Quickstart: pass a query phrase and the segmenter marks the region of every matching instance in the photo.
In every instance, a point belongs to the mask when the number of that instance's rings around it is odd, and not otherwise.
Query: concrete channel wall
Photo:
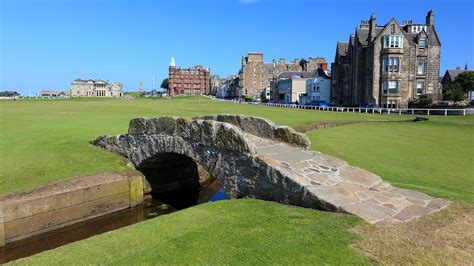
[[[141,176],[136,174],[114,174],[108,173],[82,177],[54,184],[26,192],[12,194],[0,197],[0,247],[15,241],[33,236],[76,223],[141,204],[143,200],[143,181]]]

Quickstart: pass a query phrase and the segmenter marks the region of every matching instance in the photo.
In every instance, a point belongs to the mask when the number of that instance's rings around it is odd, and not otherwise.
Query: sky
[[[371,14],[375,14],[378,25],[383,25],[393,17],[400,23],[405,20],[424,23],[427,12],[431,9],[435,12],[435,26],[441,40],[441,76],[447,70],[467,64],[474,69],[474,0],[403,0],[391,1],[373,0],[341,1],[296,0],[128,0],[0,0],[0,90],[15,90],[24,95],[36,94],[43,89],[69,90],[70,84],[75,78],[100,79],[123,83],[126,91],[137,90],[141,80],[146,91],[152,89],[152,74],[156,76],[156,87],[167,77],[170,58],[174,56],[178,67],[189,67],[200,64],[211,68],[211,73],[222,77],[239,72],[241,57],[251,51],[263,52],[265,61],[282,58],[288,61],[296,58],[325,57],[329,63],[333,61],[337,41],[346,41],[362,20],[368,20]]]

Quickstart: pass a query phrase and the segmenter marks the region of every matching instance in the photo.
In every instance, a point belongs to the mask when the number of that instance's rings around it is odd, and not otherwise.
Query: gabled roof
[[[316,69],[313,73],[312,77],[322,77],[330,79],[330,76],[328,75],[327,74],[322,68],[317,68],[319,69]]]

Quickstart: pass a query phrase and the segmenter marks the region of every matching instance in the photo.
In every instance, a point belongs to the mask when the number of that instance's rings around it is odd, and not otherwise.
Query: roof
[[[469,71],[467,70],[458,69],[454,70],[447,70],[447,73],[452,81],[454,81],[458,75],[464,72],[465,71]]]
[[[286,71],[281,73],[276,77],[279,79],[289,79],[293,77],[294,76],[298,76],[304,78],[310,78],[313,74],[312,72],[304,71]]]
[[[330,79],[330,76],[321,68],[317,68],[319,69],[316,69],[313,73],[312,77],[324,77]]]
[[[273,62],[269,63],[264,63],[264,64],[268,71],[273,71],[274,67],[274,66]]]
[[[337,52],[339,56],[345,56],[347,55],[348,47],[349,43],[342,42],[338,42],[337,45]]]

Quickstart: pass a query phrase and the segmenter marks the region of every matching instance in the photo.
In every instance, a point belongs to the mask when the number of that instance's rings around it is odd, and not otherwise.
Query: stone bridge
[[[308,151],[310,143],[306,135],[296,132],[290,127],[274,125],[271,121],[262,118],[233,115],[199,116],[189,120],[175,117],[137,118],[130,121],[128,134],[115,136],[101,136],[91,143],[107,150],[116,152],[128,159],[137,169],[158,179],[163,165],[175,164],[183,160],[193,161],[218,180],[227,194],[232,198],[250,197],[316,209],[349,213],[360,217],[370,223],[382,226],[386,226],[411,220],[446,207],[448,202],[414,191],[393,187],[378,176],[362,169],[348,165],[345,161],[314,151]]]

